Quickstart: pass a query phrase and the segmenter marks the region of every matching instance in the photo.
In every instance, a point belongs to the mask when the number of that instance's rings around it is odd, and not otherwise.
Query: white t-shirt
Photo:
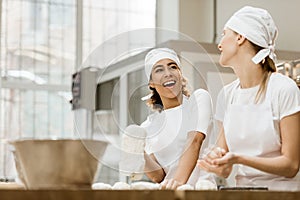
[[[208,145],[209,139],[209,131],[212,120],[212,103],[210,95],[206,90],[198,89],[188,98],[184,96],[183,99],[183,103],[179,106],[159,112],[156,112],[148,116],[147,120],[142,123],[141,127],[145,128],[147,132],[146,144],[145,151],[149,154],[153,153],[159,163],[164,169],[168,176],[168,174],[170,167],[177,163],[181,155],[186,142],[188,131],[197,131],[206,135],[205,141],[203,143],[201,149]]]
[[[269,80],[266,93],[266,98],[271,104],[272,114],[274,127],[277,134],[280,134],[279,123],[281,119],[292,114],[296,113],[300,111],[300,92],[295,82],[291,79],[281,74],[277,73],[272,73]],[[259,86],[243,89],[240,88],[239,80],[235,80],[235,81],[224,87],[219,94],[217,102],[216,112],[215,119],[223,122],[224,118],[226,114],[226,110],[230,104],[237,105],[249,105],[254,104],[256,95],[259,88]],[[253,170],[253,168],[250,172],[254,174],[251,179],[249,175],[246,180],[247,184],[265,185],[266,181],[270,181],[267,184],[270,190],[293,190],[298,187],[289,183],[300,182],[300,172],[293,178],[291,179],[265,173],[258,170]],[[237,173],[240,179],[249,172],[250,167],[240,166]],[[247,151],[247,144],[243,152]],[[229,119],[233,121],[237,121],[237,119]],[[270,141],[269,141],[271,145],[275,141]],[[261,154],[268,153],[266,152],[261,152]],[[257,177],[260,173],[261,177]],[[245,182],[241,183],[244,184]]]
[[[269,99],[271,102],[272,109],[274,122],[278,123],[284,117],[295,113],[300,111],[300,92],[295,82],[290,78],[279,73],[272,73],[270,77],[269,82],[267,89]],[[259,86],[243,89],[239,88],[239,81],[238,79],[225,86],[220,92],[217,99],[215,119],[223,122],[224,116],[228,105],[232,103],[241,105],[250,104],[254,104],[255,97],[258,90]],[[279,126],[275,124],[275,128],[279,128]],[[235,93],[233,98],[233,92]]]

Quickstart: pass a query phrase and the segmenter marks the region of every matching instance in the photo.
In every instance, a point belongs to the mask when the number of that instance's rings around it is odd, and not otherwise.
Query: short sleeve
[[[296,113],[300,111],[300,91],[296,84],[291,80],[287,81],[285,81],[284,84],[281,85],[279,93],[279,97],[278,101],[279,105],[279,116],[280,120],[285,117]]]
[[[206,90],[200,89],[198,89],[190,96],[189,101],[188,107],[187,111],[189,112],[188,115],[189,116],[187,120],[188,128],[188,132],[191,131],[197,131],[202,133],[206,135],[209,127],[212,121],[212,102],[211,98],[209,94]]]
[[[223,122],[226,108],[225,90],[224,88],[223,88],[219,93],[217,97],[216,105],[216,109],[214,118],[219,121]]]

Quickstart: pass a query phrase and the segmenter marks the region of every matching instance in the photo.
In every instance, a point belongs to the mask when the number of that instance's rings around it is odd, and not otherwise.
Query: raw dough
[[[208,180],[198,180],[195,186],[195,190],[217,190],[217,185]]]
[[[182,185],[178,187],[177,186],[177,190],[194,190],[194,187],[189,184],[186,184]]]
[[[113,190],[130,190],[130,185],[124,182],[116,182],[112,187]]]
[[[113,187],[109,184],[103,183],[99,182],[101,183],[96,183],[92,184],[92,189],[99,190],[111,190],[112,188]]]
[[[131,189],[136,190],[159,190],[160,188],[160,184],[156,183],[147,182],[141,181],[137,182],[135,182],[131,184]]]

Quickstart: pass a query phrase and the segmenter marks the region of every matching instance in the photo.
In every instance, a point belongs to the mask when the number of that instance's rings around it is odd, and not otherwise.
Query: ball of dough
[[[195,186],[195,190],[217,190],[217,185],[212,182],[208,180],[198,180]]]
[[[141,181],[137,182],[135,182],[131,184],[131,189],[136,190],[159,190],[160,188],[160,184],[156,183],[147,182]]]
[[[130,190],[130,185],[124,182],[116,182],[112,187],[113,190]]]
[[[101,183],[96,183],[92,184],[92,189],[99,190],[111,190],[112,188],[113,187],[109,184],[103,183],[99,182]]]
[[[178,187],[177,186],[177,190],[194,190],[194,187],[188,184],[183,184],[185,185],[182,185]]]

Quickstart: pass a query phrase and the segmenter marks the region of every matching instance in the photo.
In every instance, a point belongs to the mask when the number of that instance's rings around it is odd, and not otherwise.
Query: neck
[[[182,104],[183,100],[183,95],[181,92],[179,95],[173,98],[169,98],[161,97],[163,105],[164,105],[164,109],[166,109],[164,110],[176,107]]]
[[[233,69],[235,73],[238,77],[240,81],[240,84],[241,88],[249,88],[254,87],[258,85],[262,82],[264,76],[264,72],[260,64],[257,64],[253,63],[251,59],[242,59],[237,66],[233,67]]]
[[[238,75],[240,82],[241,89],[242,88],[249,88],[254,87],[260,84],[261,84],[261,83],[263,79],[264,73],[262,70],[257,73],[251,74],[248,74],[252,72],[247,73],[243,73],[239,75]]]

